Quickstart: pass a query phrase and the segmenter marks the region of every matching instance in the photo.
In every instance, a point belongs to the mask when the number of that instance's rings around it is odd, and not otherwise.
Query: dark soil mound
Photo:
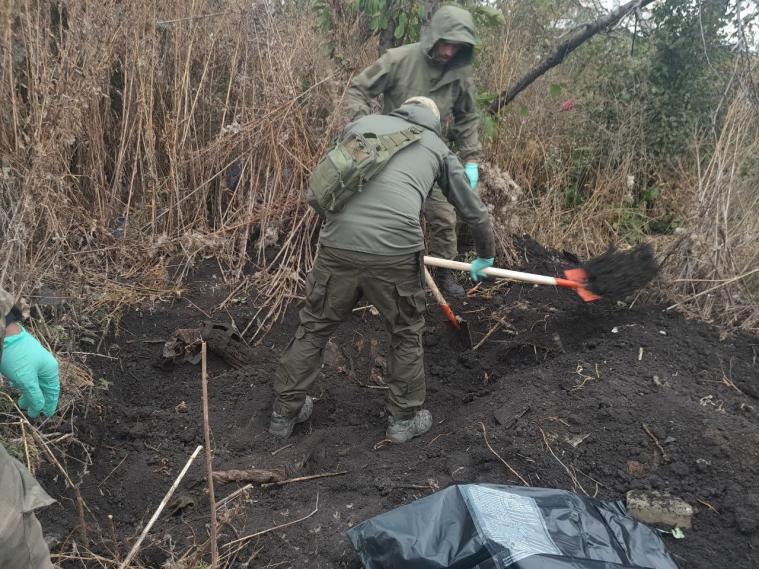
[[[344,531],[366,518],[429,494],[435,488],[466,481],[522,484],[489,449],[482,435],[511,467],[533,486],[564,488],[606,499],[624,499],[627,490],[651,488],[670,492],[695,506],[694,526],[682,541],[665,536],[668,547],[684,569],[749,569],[759,566],[759,413],[756,338],[739,336],[721,340],[717,329],[639,301],[632,308],[607,301],[585,304],[568,290],[500,283],[484,291],[489,296],[453,306],[472,324],[475,343],[492,328],[496,311],[505,321],[475,353],[451,350],[441,315],[431,303],[425,342],[429,408],[436,420],[430,433],[405,445],[374,448],[384,435],[382,392],[371,379],[380,374],[385,337],[381,321],[364,309],[342,327],[314,395],[318,398],[312,418],[284,443],[267,435],[275,360],[296,329],[296,307],[258,348],[256,364],[234,371],[212,356],[210,363],[210,410],[217,469],[287,467],[292,476],[347,471],[341,476],[253,490],[234,516],[235,533],[227,526],[220,543],[303,518],[314,510],[318,494],[318,512],[304,520],[254,538],[238,556],[239,567],[252,558],[249,567],[360,567]],[[112,556],[110,514],[119,540],[137,536],[195,447],[202,442],[200,367],[184,363],[167,372],[152,367],[162,347],[149,341],[166,337],[177,328],[197,326],[215,308],[229,293],[208,275],[188,290],[187,299],[129,315],[122,321],[118,360],[100,358],[91,362],[111,384],[99,411],[78,420],[79,437],[91,446],[92,464],[80,487],[91,510],[91,532],[100,524],[99,553]],[[207,536],[208,507],[203,460],[198,458],[177,492],[183,498],[157,521],[139,558],[153,568]],[[76,512],[69,493],[51,471],[40,480],[61,502],[41,513],[44,529],[66,535],[76,527]],[[570,260],[525,242],[526,271],[558,275]],[[256,312],[243,302],[228,310],[242,330]],[[243,484],[217,485],[217,500],[230,494]],[[230,320],[225,311],[212,317]]]

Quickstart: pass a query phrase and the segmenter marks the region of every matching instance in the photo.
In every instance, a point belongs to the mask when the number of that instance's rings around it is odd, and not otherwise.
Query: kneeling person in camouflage
[[[476,193],[472,192],[464,167],[441,139],[439,115],[434,101],[423,97],[413,97],[389,115],[367,115],[348,125],[342,137],[357,132],[370,132],[379,135],[395,133],[416,125],[421,128],[421,138],[393,155],[384,167],[351,198],[339,213],[324,212],[309,191],[309,203],[327,217],[320,234],[320,248],[314,268],[307,277],[305,305],[300,312],[300,325],[281,358],[274,384],[275,397],[269,432],[275,436],[288,437],[296,424],[306,421],[311,416],[313,401],[306,393],[320,372],[323,349],[342,321],[348,318],[360,298],[364,298],[381,313],[390,336],[387,364],[385,401],[389,423],[385,437],[400,444],[429,430],[432,423],[431,414],[422,408],[426,399],[422,338],[426,300],[422,282],[421,257],[424,247],[420,216],[424,202],[436,182],[471,229],[479,258],[474,265],[479,269],[493,264],[495,248],[488,211]],[[472,272],[475,280],[482,275]]]

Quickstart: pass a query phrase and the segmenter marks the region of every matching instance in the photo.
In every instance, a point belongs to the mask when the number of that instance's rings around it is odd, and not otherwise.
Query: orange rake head
[[[564,273],[566,279],[556,278],[557,285],[575,289],[576,291],[583,301],[588,302],[598,300],[602,297],[594,293],[587,288],[588,280],[586,270],[579,268],[565,270]]]

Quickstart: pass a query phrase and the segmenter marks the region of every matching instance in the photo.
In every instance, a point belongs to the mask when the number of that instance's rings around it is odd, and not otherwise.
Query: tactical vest
[[[355,194],[362,191],[364,185],[382,170],[392,156],[408,146],[421,139],[424,129],[418,126],[414,126],[394,133],[379,135],[370,132],[352,133],[336,144],[320,161],[309,178],[309,188],[321,208],[329,213],[337,213],[341,211],[348,200]]]

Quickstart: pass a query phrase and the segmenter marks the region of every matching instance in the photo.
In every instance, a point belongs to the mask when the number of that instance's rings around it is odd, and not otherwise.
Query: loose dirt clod
[[[658,271],[658,266],[655,260],[652,248],[646,244],[642,244],[629,251],[620,251],[615,248],[611,248],[601,255],[586,262],[581,265],[587,276],[587,288],[594,293],[605,298],[622,298],[643,287],[655,277]]]
[[[223,471],[213,471],[213,479],[221,483],[236,482],[271,483],[281,482],[287,479],[285,469],[274,470],[256,469],[238,470],[240,469],[232,469]]]

